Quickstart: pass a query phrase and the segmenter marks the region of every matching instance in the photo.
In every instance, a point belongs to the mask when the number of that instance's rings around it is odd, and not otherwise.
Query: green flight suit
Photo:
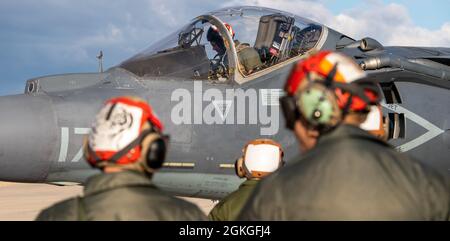
[[[407,154],[398,152],[387,143],[375,137],[369,133],[357,127],[348,125],[341,125],[329,133],[320,137],[316,147],[290,163],[278,172],[264,179],[254,191],[247,204],[243,209],[239,220],[448,220],[450,213],[450,189],[448,175],[444,175],[411,158]]]
[[[261,59],[257,50],[251,47],[247,44],[241,43],[240,42],[236,40],[235,43],[238,59],[240,63],[240,68],[242,72],[246,75],[252,74],[253,73],[263,68],[263,62],[262,64]]]
[[[38,221],[46,221],[59,220],[63,221],[92,220],[141,220],[164,221],[188,221],[207,220],[206,217],[196,205],[169,195],[160,190],[151,183],[151,178],[142,173],[133,171],[123,171],[121,172],[107,174],[103,173],[92,177],[88,180],[84,188],[84,196],[60,202],[42,211],[37,218]]]
[[[213,208],[208,217],[210,220],[217,221],[231,221],[236,220],[241,210],[259,181],[260,180],[247,180],[241,184],[237,190],[233,192],[223,199]]]

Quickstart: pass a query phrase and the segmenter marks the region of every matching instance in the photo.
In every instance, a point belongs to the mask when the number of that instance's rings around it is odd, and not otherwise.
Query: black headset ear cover
[[[244,159],[245,158],[241,157],[237,159],[235,163],[235,171],[236,175],[240,178],[244,178],[245,176],[245,172],[243,168],[243,165]]]
[[[280,98],[280,103],[283,115],[285,119],[285,125],[287,129],[293,130],[295,125],[295,122],[298,120],[299,116],[298,108],[297,107],[295,98],[292,96],[284,96]]]
[[[284,157],[284,152],[281,147],[280,150],[281,154],[280,159],[280,163],[279,167],[283,167],[286,163]]]
[[[162,138],[158,138],[158,139],[154,141],[150,144],[149,151],[147,152],[147,156],[146,160],[147,166],[153,169],[157,169],[161,168],[165,160],[166,152],[167,150],[167,146],[166,142]]]
[[[164,162],[167,151],[167,136],[166,138],[157,133],[151,132],[148,136],[144,138],[141,144],[141,158],[143,163],[146,168],[154,169],[158,169],[162,167]]]

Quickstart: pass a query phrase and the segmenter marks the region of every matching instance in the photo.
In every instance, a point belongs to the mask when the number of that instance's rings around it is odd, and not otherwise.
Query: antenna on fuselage
[[[102,73],[103,71],[103,53],[101,49],[99,53],[96,57],[99,61],[99,72]]]

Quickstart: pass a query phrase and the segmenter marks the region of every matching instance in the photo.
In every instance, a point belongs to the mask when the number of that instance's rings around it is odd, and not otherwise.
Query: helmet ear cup
[[[285,119],[285,124],[287,129],[293,130],[295,125],[295,123],[299,117],[298,108],[297,110],[296,102],[295,98],[292,96],[284,96],[280,98],[280,103],[283,115]]]
[[[166,152],[167,148],[166,143],[162,138],[158,138],[158,139],[154,141],[150,144],[149,151],[147,152],[147,156],[146,160],[147,166],[153,169],[157,169],[161,168],[165,160]]]
[[[146,136],[143,140],[141,144],[141,160],[143,164],[146,169],[158,169],[162,167],[165,160],[167,149],[167,142],[160,134],[156,133],[151,133]]]
[[[324,127],[332,127],[336,125],[340,120],[342,115],[341,110],[338,105],[336,97],[333,89],[328,88],[320,83],[311,83],[303,90],[298,94],[297,101],[296,105],[300,114],[307,123],[309,125],[315,128]]]
[[[240,178],[244,178],[246,176],[245,173],[243,165],[244,161],[243,157],[240,157],[240,158],[236,160],[235,165],[235,171],[236,175]]]

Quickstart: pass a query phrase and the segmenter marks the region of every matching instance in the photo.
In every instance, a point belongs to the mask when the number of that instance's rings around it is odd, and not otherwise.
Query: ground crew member
[[[91,166],[101,169],[102,173],[89,178],[84,188],[84,197],[79,197],[60,202],[43,211],[38,215],[37,220],[169,220],[206,220],[206,216],[193,204],[173,197],[163,192],[153,185],[151,179],[153,173],[161,167],[164,161],[169,137],[162,134],[163,126],[150,107],[144,100],[134,97],[118,97],[108,101],[98,114],[88,137],[85,141],[84,148],[85,157]]]
[[[212,210],[209,215],[209,219],[215,221],[231,221],[236,220],[243,206],[255,187],[261,179],[274,172],[283,165],[283,151],[280,144],[270,139],[257,139],[250,142],[244,147],[242,157],[236,161],[235,166],[236,173],[240,178],[244,178],[248,179],[242,183],[237,190],[231,193],[217,204]]]
[[[286,95],[280,99],[286,122],[288,128],[294,131],[304,155],[297,158],[287,167],[262,181],[255,190],[244,208],[239,219],[246,220],[449,220],[450,191],[448,177],[440,175],[426,166],[397,151],[384,141],[358,127],[365,121],[370,107],[378,102],[377,91],[366,77],[366,75],[353,60],[339,53],[321,52],[299,63],[294,67],[285,87]]]

